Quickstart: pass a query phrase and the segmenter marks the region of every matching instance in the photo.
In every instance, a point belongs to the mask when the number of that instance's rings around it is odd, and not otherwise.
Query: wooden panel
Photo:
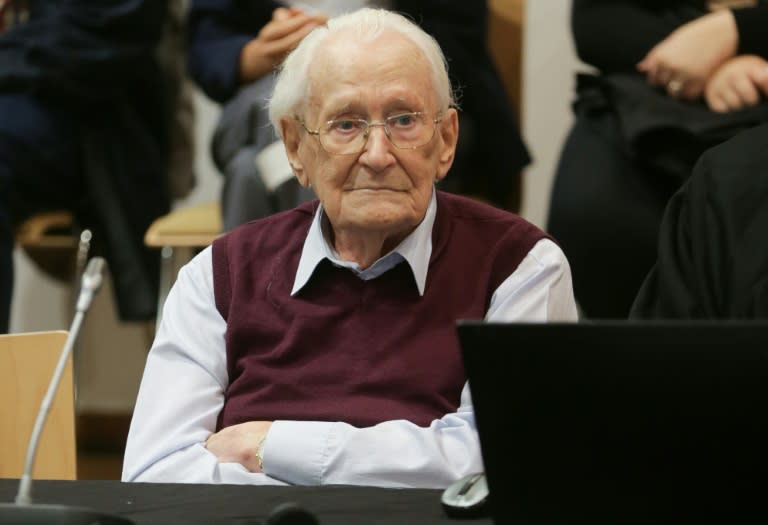
[[[522,117],[522,73],[524,32],[524,0],[488,0],[489,11],[488,30],[488,43],[491,56],[495,63],[520,122]]]
[[[0,335],[0,429],[0,477],[20,477],[23,471],[28,443],[36,418],[67,336],[67,331],[54,331],[19,334]],[[76,479],[76,459],[74,394],[71,357],[65,370],[40,440],[33,476],[37,479]]]

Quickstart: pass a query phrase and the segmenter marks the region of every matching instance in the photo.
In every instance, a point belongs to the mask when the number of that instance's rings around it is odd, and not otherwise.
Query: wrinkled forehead
[[[373,35],[361,35],[350,29],[345,29],[332,35],[322,42],[317,50],[315,59],[309,69],[309,99],[312,106],[322,106],[336,93],[350,86],[363,89],[367,86],[372,89],[390,85],[399,85],[411,91],[413,95],[430,102],[436,100],[436,91],[433,85],[430,63],[422,50],[408,37],[397,31],[388,29]]]

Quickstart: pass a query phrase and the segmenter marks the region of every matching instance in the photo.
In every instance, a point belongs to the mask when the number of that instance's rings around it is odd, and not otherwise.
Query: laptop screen
[[[667,321],[595,321],[555,324],[498,324],[460,320],[457,329],[473,400],[495,523],[536,523],[590,519],[647,520],[683,520],[693,515],[768,513],[768,324],[755,322]]]

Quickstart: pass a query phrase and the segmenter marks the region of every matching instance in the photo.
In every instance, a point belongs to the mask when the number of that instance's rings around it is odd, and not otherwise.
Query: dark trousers
[[[10,308],[13,289],[13,267],[14,227],[30,215],[41,210],[57,208],[69,208],[81,198],[83,185],[81,147],[76,115],[54,105],[44,104],[28,95],[0,93],[0,333],[7,333],[9,326]]]
[[[618,126],[612,114],[606,113],[600,116],[578,117],[563,147],[552,190],[547,228],[563,249],[571,265],[575,295],[584,316],[588,318],[626,318],[640,285],[655,261],[658,229],[665,205],[679,184],[676,180],[647,168],[624,151],[618,139]]]

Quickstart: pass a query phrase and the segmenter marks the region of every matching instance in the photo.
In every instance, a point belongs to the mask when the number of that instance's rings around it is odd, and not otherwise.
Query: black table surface
[[[79,481],[35,480],[32,487],[33,503],[67,505],[83,507],[128,518],[138,525],[161,524],[263,524],[271,512],[279,505],[290,502],[298,504],[316,516],[320,525],[345,524],[492,524],[491,519],[455,519],[447,516],[440,505],[441,490],[423,489],[394,489],[342,486],[304,487],[140,483],[124,483],[117,481]],[[0,503],[12,503],[18,489],[18,479],[0,479]]]

